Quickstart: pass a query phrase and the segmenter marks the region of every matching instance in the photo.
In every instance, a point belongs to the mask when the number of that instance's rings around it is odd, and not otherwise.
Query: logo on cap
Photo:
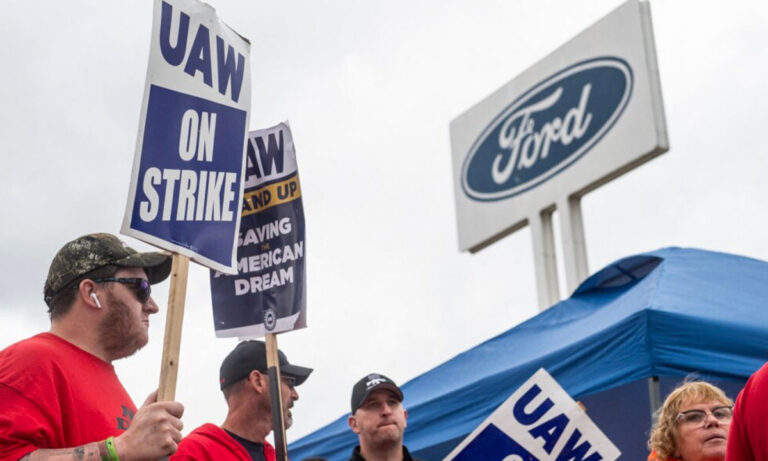
[[[379,375],[373,374],[368,376],[368,380],[366,383],[366,390],[370,390],[371,388],[376,386],[382,383],[387,382],[387,378],[383,378]]]

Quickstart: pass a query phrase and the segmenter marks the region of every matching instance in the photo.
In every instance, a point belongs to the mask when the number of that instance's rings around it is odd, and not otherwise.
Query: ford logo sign
[[[473,144],[462,166],[462,188],[470,198],[480,201],[493,201],[508,198],[536,187],[559,173],[574,163],[598,143],[620,117],[631,96],[633,85],[632,70],[626,61],[615,57],[599,57],[574,64],[551,76],[524,93],[500,113],[488,126]]]

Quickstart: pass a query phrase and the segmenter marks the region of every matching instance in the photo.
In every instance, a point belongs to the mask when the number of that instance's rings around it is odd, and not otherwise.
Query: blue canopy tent
[[[412,453],[427,460],[440,460],[540,367],[545,368],[571,396],[584,402],[591,417],[622,451],[622,459],[645,459],[647,452],[644,446],[650,425],[652,408],[671,387],[690,374],[719,383],[733,399],[745,380],[768,359],[768,317],[764,308],[768,299],[768,263],[746,257],[694,249],[669,248],[621,259],[589,277],[569,298],[525,322],[457,356],[402,385],[409,414],[405,441]],[[291,444],[288,451],[294,461],[317,455],[331,461],[346,460],[358,440],[347,426],[345,416]]]

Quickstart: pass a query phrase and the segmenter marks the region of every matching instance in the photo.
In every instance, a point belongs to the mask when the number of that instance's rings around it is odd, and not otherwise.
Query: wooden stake
[[[265,340],[267,356],[268,374],[270,382],[270,403],[272,410],[273,428],[276,456],[276,461],[288,461],[287,454],[287,445],[286,441],[281,389],[281,383],[277,339],[276,334],[272,333],[266,333]]]
[[[175,399],[175,391],[177,379],[181,336],[187,284],[189,263],[189,257],[173,253],[170,286],[168,304],[160,380],[158,392],[158,401],[171,401]]]

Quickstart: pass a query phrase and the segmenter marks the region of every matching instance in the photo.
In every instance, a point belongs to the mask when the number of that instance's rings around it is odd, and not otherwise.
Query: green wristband
[[[108,454],[109,461],[120,461],[117,452],[116,448],[114,444],[114,437],[110,436],[105,441],[106,446]]]

